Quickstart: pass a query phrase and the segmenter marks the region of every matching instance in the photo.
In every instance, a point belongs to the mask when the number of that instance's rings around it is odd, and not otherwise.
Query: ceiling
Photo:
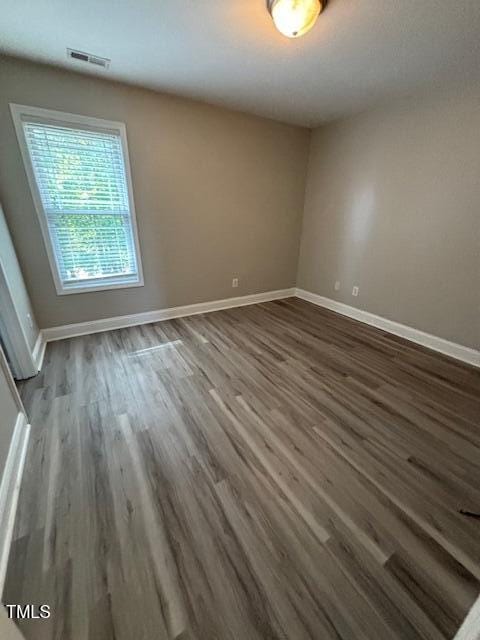
[[[77,2],[62,0],[0,0],[0,47],[3,52],[128,82],[309,127],[366,108],[372,104],[408,94],[427,84],[440,85],[453,82],[480,83],[480,0],[331,0],[312,32],[297,40],[288,40],[276,31],[265,6],[265,0],[84,0]],[[107,71],[66,59],[67,46],[111,59],[111,66]]]

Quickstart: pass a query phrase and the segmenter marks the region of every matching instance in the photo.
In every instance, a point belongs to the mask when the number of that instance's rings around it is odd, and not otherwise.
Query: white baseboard
[[[40,330],[36,341],[34,347],[32,354],[33,359],[36,367],[39,372],[42,368],[46,345],[46,341],[44,337],[43,331]]]
[[[84,335],[166,320],[244,306],[291,297],[295,295],[295,288],[286,289],[238,297],[219,300],[152,311],[129,315],[115,317],[98,320],[42,329],[43,340],[47,342]]]
[[[296,296],[312,303],[365,323],[475,366],[480,367],[480,352],[371,313],[298,288],[290,288],[262,293],[146,312],[42,329],[34,351],[39,354],[35,361],[41,365],[46,343],[52,341],[155,322],[265,302]]]
[[[455,636],[454,640],[480,640],[480,596],[475,602],[469,612],[462,625]]]
[[[454,343],[444,339],[371,313],[302,289],[297,288],[295,296],[319,306],[323,307],[406,339],[477,367],[480,367],[480,351]]]
[[[0,486],[0,600],[2,595],[13,533],[19,494],[30,433],[30,426],[27,422],[24,413],[19,413],[17,419],[6,462]]]

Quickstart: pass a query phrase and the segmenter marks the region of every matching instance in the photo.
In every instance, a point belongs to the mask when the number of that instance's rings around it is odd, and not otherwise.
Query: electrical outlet
[[[341,285],[340,281],[336,281],[334,285],[334,287],[335,291],[339,291],[340,289],[340,283]]]
[[[32,327],[33,329],[33,320],[31,316],[31,314],[27,313],[27,318],[31,329]]]
[[[237,288],[239,285],[239,279],[237,278],[233,278],[232,281],[232,288]]]
[[[357,297],[359,294],[359,288],[358,286],[354,286],[352,292],[352,296]]]

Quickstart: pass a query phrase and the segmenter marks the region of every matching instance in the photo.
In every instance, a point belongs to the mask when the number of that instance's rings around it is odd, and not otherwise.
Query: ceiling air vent
[[[104,68],[108,68],[110,64],[110,60],[102,57],[93,55],[88,53],[75,50],[68,48],[67,51],[67,56],[71,59],[88,63]]]

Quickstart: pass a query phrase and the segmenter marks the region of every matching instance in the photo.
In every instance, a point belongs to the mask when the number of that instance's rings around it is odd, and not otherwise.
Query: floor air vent
[[[68,58],[92,64],[104,68],[108,68],[110,64],[110,60],[102,57],[93,55],[88,53],[75,50],[68,48],[67,53]]]

